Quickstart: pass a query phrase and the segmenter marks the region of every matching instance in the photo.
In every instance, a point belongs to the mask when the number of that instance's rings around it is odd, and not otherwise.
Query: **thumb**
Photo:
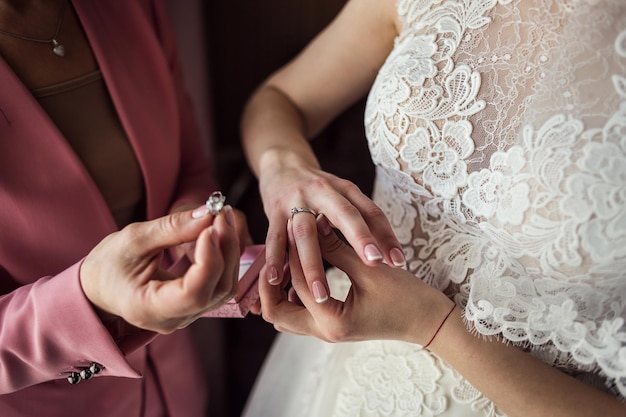
[[[171,214],[149,221],[131,224],[125,228],[129,232],[131,240],[141,244],[128,246],[142,253],[135,253],[130,255],[140,255],[143,253],[156,252],[167,248],[196,240],[202,231],[208,227],[213,223],[214,217],[212,214],[201,211],[185,211]]]

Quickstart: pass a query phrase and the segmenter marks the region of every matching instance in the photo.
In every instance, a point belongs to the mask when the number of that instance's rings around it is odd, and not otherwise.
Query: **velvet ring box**
[[[245,317],[249,311],[251,306],[259,299],[258,284],[258,278],[260,270],[265,263],[265,245],[253,245],[247,246],[240,259],[238,287],[236,295],[224,305],[218,309],[209,312],[203,315],[203,317],[223,317],[240,318]]]

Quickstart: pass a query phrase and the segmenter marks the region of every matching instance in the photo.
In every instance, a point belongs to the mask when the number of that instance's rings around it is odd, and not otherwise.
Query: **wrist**
[[[449,318],[456,308],[456,304],[454,303],[453,302],[452,306],[449,311],[443,319],[431,337],[424,345],[423,347],[424,349],[428,349],[437,337],[439,333]]]
[[[408,312],[407,317],[411,317],[406,330],[406,337],[402,337],[403,340],[425,347],[430,343],[431,347],[439,337],[445,326],[447,321],[451,319],[453,314],[459,312],[461,308],[456,308],[451,312],[456,303],[438,289],[427,285],[422,285],[421,290],[423,298],[419,305],[413,304],[413,312]],[[414,310],[417,306],[418,310]]]
[[[484,340],[475,336],[469,330],[463,316],[463,309],[458,306],[451,311],[449,316],[442,325],[440,329],[428,348],[432,352],[446,360],[458,354],[460,349],[465,352],[472,352],[479,347],[476,345]]]
[[[265,151],[259,160],[259,177],[261,178],[274,172],[283,172],[287,170],[307,168],[314,169],[321,169],[319,163],[307,144],[307,151],[300,151],[294,147],[275,146]]]

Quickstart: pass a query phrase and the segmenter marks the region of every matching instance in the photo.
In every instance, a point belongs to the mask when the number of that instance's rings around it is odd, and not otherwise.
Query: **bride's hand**
[[[260,281],[263,318],[274,324],[277,330],[300,334],[307,334],[332,342],[374,339],[392,339],[424,344],[435,334],[438,326],[453,304],[443,293],[429,286],[404,269],[391,267],[384,264],[368,265],[334,233],[327,220],[321,215],[318,226],[321,253],[329,263],[344,271],[350,279],[352,286],[344,303],[331,297],[327,303],[319,304],[308,290],[302,267],[300,249],[292,233],[289,244],[289,263],[293,288],[298,297],[288,296],[282,288]]]
[[[324,302],[328,297],[328,290],[320,251],[316,226],[316,215],[324,214],[335,227],[339,229],[349,243],[355,250],[358,258],[368,265],[380,264],[383,260],[392,265],[400,267],[405,265],[404,255],[390,225],[383,212],[353,183],[308,165],[302,161],[284,161],[277,157],[260,177],[260,188],[266,214],[269,220],[269,227],[266,239],[267,268],[264,279],[275,285],[281,284],[287,244],[287,221],[291,219],[293,228],[294,244],[298,251],[303,275],[310,292],[317,302]]]

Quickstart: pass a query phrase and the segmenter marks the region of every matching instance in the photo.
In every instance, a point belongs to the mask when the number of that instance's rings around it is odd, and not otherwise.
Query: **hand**
[[[254,243],[249,231],[245,214],[240,209],[233,208],[235,229],[237,232],[240,244],[240,251],[242,254],[246,247]],[[189,260],[194,261],[194,256],[196,241],[186,242],[171,248],[172,258],[175,261],[179,259],[183,256],[187,256]],[[190,204],[186,204],[177,207],[171,210],[170,214],[194,209],[196,206]],[[204,209],[201,206],[199,210]]]
[[[206,312],[218,308],[235,295],[237,284],[240,252],[233,211],[230,206],[226,206],[216,217],[203,211],[198,219],[193,217],[191,211],[175,213],[152,221],[131,224],[120,231],[107,236],[86,257],[81,267],[80,276],[82,287],[88,299],[98,308],[106,313],[118,316],[136,327],[161,333],[169,333],[187,326]],[[196,240],[194,261],[183,277],[176,277],[159,267],[163,251],[172,246]]]
[[[302,161],[284,162],[278,157],[265,164],[266,168],[260,178],[260,187],[266,213],[269,220],[269,227],[266,240],[267,265],[265,278],[275,285],[281,284],[287,244],[287,221],[292,217],[290,210],[294,207],[310,208],[317,213],[323,213],[355,249],[358,257],[367,265],[375,265],[384,261],[399,268],[405,265],[404,255],[388,221],[382,211],[352,183],[310,166]],[[317,302],[324,302],[328,297],[328,287],[326,282],[316,229],[315,217],[305,212],[294,214],[292,222],[294,237],[305,279],[310,290]]]
[[[336,342],[375,339],[391,339],[408,341],[423,345],[428,342],[452,306],[452,302],[441,292],[425,284],[406,270],[382,264],[366,265],[352,249],[336,236],[327,220],[321,215],[318,222],[321,253],[328,262],[342,270],[349,276],[352,286],[344,303],[332,298],[324,304],[318,304],[308,290],[300,260],[299,247],[291,233],[289,251],[289,265],[294,293],[287,296],[282,288],[263,281],[259,282],[263,318],[273,324],[277,330],[300,334],[312,335],[327,341]]]

